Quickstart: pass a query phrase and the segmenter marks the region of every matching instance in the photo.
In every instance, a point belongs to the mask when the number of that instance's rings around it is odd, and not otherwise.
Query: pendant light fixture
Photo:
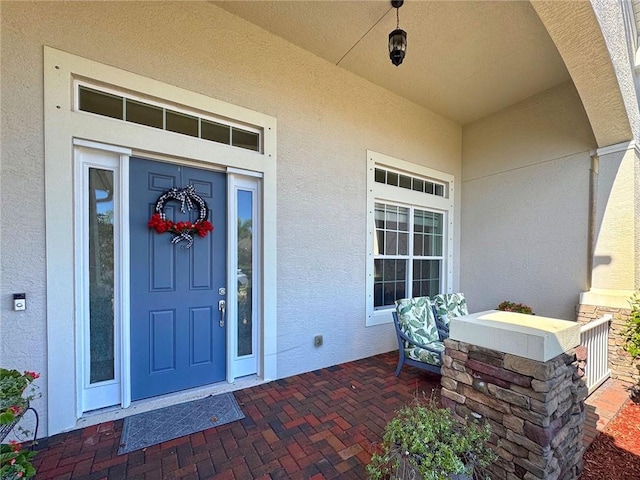
[[[407,45],[407,33],[403,30],[399,28],[399,9],[403,4],[405,0],[391,0],[391,4],[393,8],[396,8],[396,12],[397,22],[396,29],[389,34],[389,42],[388,40],[389,56],[391,61],[395,66],[399,66],[405,58]]]

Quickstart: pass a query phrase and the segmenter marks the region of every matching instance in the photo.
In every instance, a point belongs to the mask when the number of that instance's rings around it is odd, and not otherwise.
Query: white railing
[[[586,384],[590,394],[600,386],[603,382],[609,378],[611,372],[608,367],[608,349],[609,327],[612,317],[609,313],[601,318],[581,326],[581,344],[587,348],[587,359],[585,371]]]

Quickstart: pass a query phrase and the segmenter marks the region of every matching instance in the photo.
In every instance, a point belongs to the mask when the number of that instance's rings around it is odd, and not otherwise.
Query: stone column
[[[493,433],[491,443],[499,458],[490,468],[494,480],[577,480],[582,470],[583,441],[584,403],[588,390],[583,380],[586,352],[585,347],[573,346],[547,360],[543,357],[563,348],[563,343],[575,343],[574,329],[579,327],[573,322],[566,322],[568,330],[562,334],[556,329],[558,320],[512,314],[502,318],[510,322],[502,322],[486,318],[498,318],[491,311],[470,316],[472,325],[462,317],[457,326],[452,319],[451,338],[445,341],[446,347],[442,372],[442,403],[459,417],[484,419],[491,424]],[[531,346],[538,339],[542,340],[542,358],[527,358],[513,352],[536,357],[526,348],[522,348],[522,334],[527,336],[527,345]],[[546,329],[541,332],[555,331],[552,336],[532,333],[541,329],[529,326],[513,325],[517,321],[534,324],[539,321]],[[507,344],[504,349],[488,348],[477,343],[496,343],[496,337]],[[456,339],[463,332],[475,339],[473,343]],[[484,330],[484,336],[479,334],[474,328]],[[550,337],[555,341],[544,344]]]

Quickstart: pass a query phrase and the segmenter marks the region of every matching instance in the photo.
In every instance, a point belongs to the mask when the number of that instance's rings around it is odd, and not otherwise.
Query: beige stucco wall
[[[601,152],[599,156],[595,223],[594,262],[591,288],[599,290],[622,290],[633,292],[635,283],[636,265],[633,258],[635,243],[635,191],[637,183],[637,162],[635,149],[631,148],[606,154]]]
[[[2,1],[1,6],[1,191],[0,214],[1,280],[0,365],[43,372],[42,387],[47,387],[46,325],[56,321],[55,314],[46,319],[44,189],[43,74],[43,45],[49,46],[276,117],[278,124],[278,376],[282,377],[397,348],[391,325],[365,328],[365,246],[366,152],[367,148],[455,175],[460,179],[461,127],[340,69],[208,3],[104,2],[23,3]],[[27,292],[27,312],[11,312],[11,293]],[[314,350],[312,343],[314,334],[324,334],[324,347]],[[37,402],[46,426],[47,415],[44,398]],[[71,218],[59,218],[72,228]],[[455,235],[456,257],[460,234]]]
[[[629,123],[631,127],[632,138],[638,139],[640,128],[640,113],[634,78],[635,53],[633,48],[634,40],[630,37],[633,33],[625,28],[625,15],[622,9],[628,6],[623,6],[623,2],[612,2],[608,0],[591,0],[591,4],[601,29],[607,48],[610,61],[613,66],[619,87],[624,102]]]
[[[624,309],[632,291],[640,285],[640,197],[637,179],[639,169],[638,152],[633,150],[640,138],[640,115],[638,97],[640,82],[636,68],[637,32],[633,23],[632,3],[628,1],[591,0],[587,2],[551,2],[543,0],[531,0],[532,4],[559,51],[579,93],[598,144],[600,160],[597,185],[594,191],[594,253],[591,289],[581,297],[582,304]]]
[[[481,120],[465,126],[463,132],[461,288],[466,293],[471,311],[495,308],[503,300],[527,303],[540,315],[573,320],[579,293],[587,287],[587,274],[590,158],[595,141],[578,95],[572,84],[564,84]]]

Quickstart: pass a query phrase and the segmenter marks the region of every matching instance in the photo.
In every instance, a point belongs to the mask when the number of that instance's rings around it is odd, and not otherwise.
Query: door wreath
[[[162,194],[157,200],[155,206],[155,212],[148,222],[148,227],[160,234],[167,232],[172,233],[174,236],[170,243],[175,244],[184,241],[188,242],[182,247],[187,249],[192,246],[195,233],[200,237],[206,237],[208,233],[214,230],[213,225],[207,220],[209,213],[209,209],[205,201],[197,194],[193,185],[188,185],[182,188],[173,187]],[[172,199],[180,202],[180,210],[183,214],[197,207],[199,212],[198,217],[194,222],[188,221],[183,221],[175,223],[167,218],[164,212],[165,204]]]

